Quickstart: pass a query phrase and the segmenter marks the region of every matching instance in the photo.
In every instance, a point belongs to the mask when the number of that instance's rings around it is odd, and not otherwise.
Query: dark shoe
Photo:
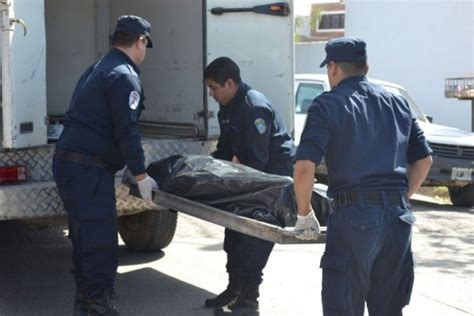
[[[258,301],[259,293],[259,284],[245,284],[238,298],[225,306],[216,308],[214,311],[215,316],[231,315],[240,316],[259,316],[259,305]]]
[[[222,307],[230,303],[236,299],[239,295],[242,289],[242,282],[240,276],[234,275],[229,275],[229,283],[226,289],[216,297],[211,299],[206,299],[204,303],[206,308],[211,308]]]
[[[228,289],[227,289],[221,293],[216,297],[212,299],[206,299],[205,302],[205,307],[210,308],[222,307],[228,304],[237,299],[237,298],[240,293],[241,292],[232,291]]]
[[[214,311],[214,316],[223,316],[227,315],[242,316],[259,316],[259,306],[258,301],[245,298],[241,296],[236,300],[223,307],[216,308]]]
[[[76,292],[76,296],[74,304],[74,316],[118,316],[119,314],[116,308],[116,297],[115,293],[113,289],[105,289],[100,292],[93,298],[86,298],[82,295],[78,295],[78,292]]]

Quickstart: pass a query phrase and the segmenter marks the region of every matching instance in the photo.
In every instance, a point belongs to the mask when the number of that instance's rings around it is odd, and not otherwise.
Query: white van
[[[433,165],[423,185],[428,186],[448,186],[452,203],[455,205],[472,207],[474,202],[474,186],[473,182],[474,160],[474,133],[459,129],[431,123],[414,102],[402,86],[393,83],[372,79],[368,79],[372,82],[382,85],[388,91],[404,97],[408,102],[413,114],[417,119],[434,153],[433,158]],[[314,98],[323,92],[330,90],[327,75],[317,74],[295,74],[295,141],[299,142],[306,118],[307,111]],[[326,176],[326,170],[324,165],[318,167],[318,173]]]

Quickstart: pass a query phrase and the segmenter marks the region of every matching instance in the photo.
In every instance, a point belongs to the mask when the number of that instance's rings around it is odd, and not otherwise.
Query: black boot
[[[227,305],[223,307],[216,308],[214,311],[214,316],[223,316],[227,315],[242,316],[259,316],[259,305],[258,301],[259,293],[259,285],[245,285],[242,290],[241,293],[236,300],[231,302]]]
[[[242,287],[242,282],[239,275],[234,275],[232,273],[229,277],[229,283],[226,289],[216,297],[211,299],[205,299],[205,307],[212,308],[220,307],[224,306],[228,304],[237,298],[241,291]]]
[[[94,316],[98,315],[109,316],[118,316],[119,314],[116,308],[116,297],[115,293],[113,289],[104,289],[95,296],[91,298],[85,298],[83,290],[76,290],[76,295],[74,305],[74,316]]]

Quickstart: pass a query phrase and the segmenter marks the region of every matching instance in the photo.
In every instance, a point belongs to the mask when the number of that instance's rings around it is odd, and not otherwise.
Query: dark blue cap
[[[123,15],[118,18],[116,27],[115,32],[127,32],[139,35],[144,35],[148,38],[148,43],[147,47],[153,48],[153,44],[150,37],[151,25],[148,21],[140,17],[132,15]]]
[[[350,63],[359,62],[363,62],[367,61],[366,43],[360,39],[348,37],[341,37],[330,40],[325,47],[326,57],[320,65],[320,67],[324,67],[327,63],[331,61],[338,62],[345,62]]]

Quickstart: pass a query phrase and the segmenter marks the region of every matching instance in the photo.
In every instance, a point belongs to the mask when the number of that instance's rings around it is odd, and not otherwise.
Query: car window
[[[396,95],[401,96],[406,99],[410,107],[412,113],[412,117],[416,118],[421,121],[426,122],[427,120],[422,112],[414,102],[405,90],[390,86],[382,85],[387,91]]]
[[[300,83],[296,95],[296,105],[295,112],[298,114],[306,114],[315,97],[319,96],[320,94],[324,92],[324,85],[321,83]]]

